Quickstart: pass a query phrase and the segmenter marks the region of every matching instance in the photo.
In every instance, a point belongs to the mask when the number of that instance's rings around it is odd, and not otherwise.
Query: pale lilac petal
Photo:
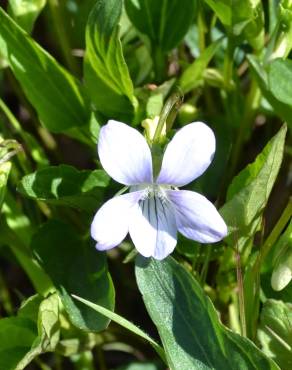
[[[170,254],[175,248],[177,241],[177,230],[174,212],[172,205],[168,202],[163,202],[158,198],[155,197],[138,202],[141,204],[134,206],[132,216],[129,226],[129,232],[135,246],[139,253],[145,257],[152,256],[160,261]]]
[[[129,227],[129,219],[132,207],[137,204],[143,193],[142,191],[129,193],[115,197],[106,202],[98,211],[95,216],[91,225],[91,235],[93,239],[97,241],[96,249],[101,250],[105,250],[110,249],[118,245],[127,235]]]
[[[176,212],[176,219],[178,230],[186,237],[202,243],[211,243],[216,242],[224,238],[227,234],[227,227],[224,221],[212,203],[203,196],[195,192],[184,190],[168,190],[167,195],[174,205]]]
[[[152,161],[150,149],[144,137],[138,131],[123,123],[112,120],[111,119],[106,125],[101,128],[99,136],[98,148],[98,152],[101,163],[106,172],[115,180],[120,183],[127,185],[134,185],[142,183],[151,183],[153,178],[152,173]]]
[[[156,183],[173,185],[178,187],[183,186],[189,183],[200,176],[209,166],[213,158],[216,146],[214,133],[208,126],[201,122],[195,122],[187,125],[178,131],[168,145],[164,154],[161,170]]]

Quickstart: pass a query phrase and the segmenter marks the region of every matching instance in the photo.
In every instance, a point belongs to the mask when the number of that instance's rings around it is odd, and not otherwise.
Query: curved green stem
[[[167,100],[161,112],[157,127],[154,134],[153,139],[153,143],[159,143],[161,134],[164,126],[165,124],[168,132],[170,130],[177,114],[177,112],[182,103],[183,99],[182,93],[180,91],[176,91],[178,92],[173,93]]]
[[[260,90],[255,80],[252,80],[251,87],[248,96],[246,100],[245,109],[242,120],[241,120],[239,128],[233,148],[231,155],[231,161],[228,178],[229,180],[233,177],[237,167],[242,150],[246,137],[247,131],[250,126],[256,109],[259,103],[260,98],[261,94]]]
[[[62,18],[64,16],[62,13],[62,6],[58,0],[49,0],[49,7],[55,28],[59,41],[62,53],[65,61],[70,70],[77,75],[79,74],[79,68],[77,63],[73,56],[72,56],[70,44],[67,35],[66,30],[64,26],[64,22]]]

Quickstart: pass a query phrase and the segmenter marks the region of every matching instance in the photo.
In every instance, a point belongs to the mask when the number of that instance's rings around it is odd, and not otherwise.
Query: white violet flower
[[[144,137],[136,130],[121,122],[111,120],[101,128],[98,145],[98,152],[101,163],[106,172],[116,181],[130,187],[130,192],[113,198],[108,201],[99,209],[94,218],[91,227],[91,237],[97,241],[96,248],[102,251],[110,249],[120,244],[128,232],[138,252],[145,257],[153,257],[159,260],[163,259],[173,251],[177,243],[177,230],[186,237],[202,243],[211,243],[219,241],[227,235],[227,228],[224,221],[212,203],[198,193],[186,190],[178,190],[178,187],[184,186],[200,176],[211,163],[215,150],[215,138],[212,130],[202,122],[194,122],[185,126],[176,133],[166,148],[163,158],[159,175],[155,179],[153,175],[151,151]]]

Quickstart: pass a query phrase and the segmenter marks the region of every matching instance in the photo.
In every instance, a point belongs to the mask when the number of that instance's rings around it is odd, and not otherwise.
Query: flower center
[[[142,189],[143,193],[142,197],[140,200],[142,201],[153,198],[159,199],[163,202],[167,201],[168,199],[167,195],[166,194],[166,190],[171,189],[171,186],[167,185],[159,185],[154,183],[152,184],[147,184],[132,186],[130,190],[131,192],[134,191],[141,191]]]

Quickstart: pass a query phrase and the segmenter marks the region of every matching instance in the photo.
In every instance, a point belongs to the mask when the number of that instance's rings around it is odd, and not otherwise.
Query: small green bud
[[[203,76],[205,81],[211,86],[219,88],[223,88],[224,86],[224,79],[222,74],[219,70],[212,68],[208,68],[204,70]]]
[[[292,248],[287,248],[283,254],[282,254],[277,263],[273,271],[271,281],[272,288],[277,291],[279,291],[285,288],[290,282],[292,278]]]
[[[274,267],[271,280],[271,284],[273,289],[279,291],[283,289],[288,285],[292,278],[292,220],[283,234],[275,246],[273,259]]]
[[[178,116],[179,123],[183,125],[189,123],[193,121],[197,118],[198,114],[198,109],[193,105],[189,103],[183,103],[179,111]]]

